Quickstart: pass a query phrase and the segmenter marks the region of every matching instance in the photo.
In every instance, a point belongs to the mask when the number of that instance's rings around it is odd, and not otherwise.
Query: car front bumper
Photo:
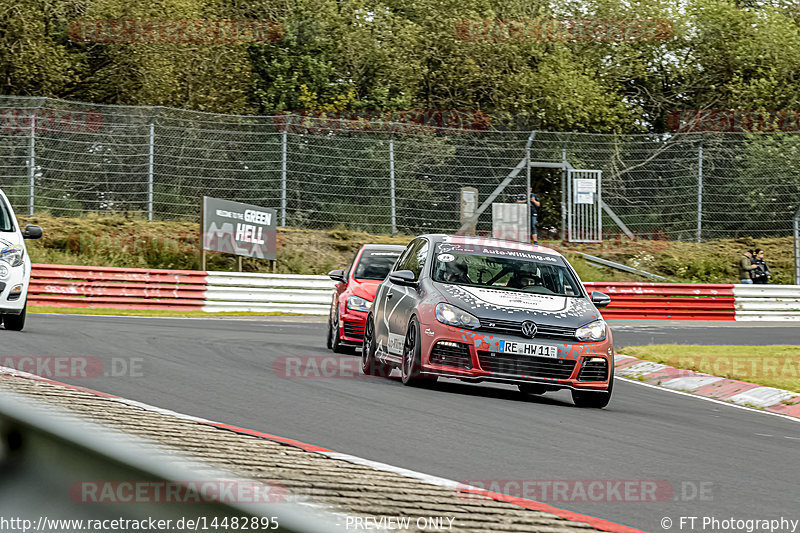
[[[339,322],[339,335],[341,342],[358,345],[363,344],[364,333],[368,312],[350,310],[344,305],[340,311]]]
[[[607,390],[613,375],[613,349],[610,334],[604,341],[582,342],[575,340],[543,338],[528,338],[511,335],[490,336],[472,331],[438,324],[432,327],[421,326],[422,374],[456,378],[471,382],[487,381],[512,384],[529,383],[541,384],[551,389]],[[557,358],[499,353],[495,351],[500,340],[555,346],[557,350]]]

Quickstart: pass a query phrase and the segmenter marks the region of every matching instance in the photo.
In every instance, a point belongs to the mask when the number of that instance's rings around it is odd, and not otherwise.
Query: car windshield
[[[0,197],[0,231],[5,232],[9,232],[14,231],[14,226],[11,215],[6,203],[2,197]]]
[[[481,246],[480,251],[468,251],[456,245],[448,243],[440,243],[434,256],[432,279],[437,282],[478,287],[490,287],[494,289],[509,290],[548,295],[569,296],[583,296],[578,282],[567,267],[563,258],[531,252]]]
[[[356,267],[353,277],[356,279],[377,280],[384,280],[402,251],[372,250],[365,250],[362,254],[360,259]]]

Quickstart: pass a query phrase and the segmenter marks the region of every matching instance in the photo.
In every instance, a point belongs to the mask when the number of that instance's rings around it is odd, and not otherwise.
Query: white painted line
[[[665,388],[661,386],[649,384],[635,379],[630,379],[623,377],[615,376],[615,379],[651,388],[673,394],[677,394],[696,399],[707,401],[734,408],[750,411],[756,413],[778,417],[790,420],[796,423],[800,423],[800,418],[795,417],[778,413],[771,412],[740,405],[721,400],[706,397],[686,392]]]

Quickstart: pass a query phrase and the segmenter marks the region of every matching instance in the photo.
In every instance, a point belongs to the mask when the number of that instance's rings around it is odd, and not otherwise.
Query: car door
[[[387,292],[386,302],[391,311],[388,320],[388,336],[387,343],[390,355],[401,356],[409,321],[419,302],[419,290],[417,286],[401,285],[392,283]],[[427,260],[429,245],[427,239],[420,238],[409,247],[408,252],[396,266],[396,270],[408,270],[414,273],[417,280],[419,280]]]
[[[379,286],[377,290],[372,309],[375,331],[375,337],[377,352],[382,354],[387,352],[386,348],[388,344],[388,335],[390,330],[389,319],[393,312],[393,302],[395,295],[396,284],[392,283],[388,276]],[[404,264],[405,259],[417,241],[412,241],[401,254],[389,274],[402,269],[400,265]]]

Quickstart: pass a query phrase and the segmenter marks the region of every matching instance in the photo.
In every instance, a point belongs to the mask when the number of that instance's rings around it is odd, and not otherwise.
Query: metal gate
[[[566,169],[567,191],[567,241],[572,242],[602,242],[601,181],[602,170]]]

